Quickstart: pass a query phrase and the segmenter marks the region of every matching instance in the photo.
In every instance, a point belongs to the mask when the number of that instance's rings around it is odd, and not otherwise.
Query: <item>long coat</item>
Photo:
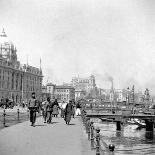
[[[59,114],[58,107],[59,106],[55,105],[53,106],[53,110],[52,114],[54,115],[58,115]]]
[[[72,104],[69,103],[69,105],[68,103],[65,109],[65,120],[66,122],[70,122],[71,118],[72,112],[73,107]]]

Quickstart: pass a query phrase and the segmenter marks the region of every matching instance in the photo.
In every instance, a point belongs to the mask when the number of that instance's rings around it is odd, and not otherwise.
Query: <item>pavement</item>
[[[86,134],[83,126],[81,122],[81,118],[80,117],[72,118],[71,123],[70,125],[66,125],[64,120],[61,118],[53,118],[53,123],[51,124],[47,124],[43,123],[43,117],[38,117],[36,123],[36,127],[34,127],[30,126],[30,122],[28,121],[0,130],[0,155],[54,155],[95,155],[95,151],[91,151],[90,147],[90,143],[87,139],[87,135]]]

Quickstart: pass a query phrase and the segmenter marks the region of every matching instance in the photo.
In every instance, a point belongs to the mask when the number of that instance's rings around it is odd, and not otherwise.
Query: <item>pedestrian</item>
[[[36,117],[36,112],[38,107],[36,98],[35,97],[35,92],[33,92],[32,95],[31,99],[30,99],[28,104],[28,108],[30,112],[30,118],[31,126],[35,127]]]
[[[76,107],[76,116],[82,115],[81,114],[81,109],[80,111],[81,106],[80,106],[79,102],[77,102]]]
[[[72,115],[74,119],[75,111],[75,103],[76,102],[72,101]]]
[[[47,98],[47,103],[46,112],[47,122],[48,124],[51,123],[52,119],[53,105],[51,101],[50,97]]]
[[[47,99],[46,101],[43,101],[42,104],[42,114],[44,121],[44,123],[46,123],[47,115],[47,111],[46,111],[48,103]]]
[[[59,105],[57,101],[57,99],[55,99],[55,101],[53,103],[53,110],[52,115],[55,117],[57,117],[58,113],[59,115],[59,111],[58,108],[59,110]]]
[[[71,99],[67,105],[66,104],[65,113],[65,118],[64,119],[67,125],[69,125],[71,119],[73,104],[72,106],[72,102]]]
[[[64,100],[61,106],[61,117],[64,118],[65,114],[65,110],[67,103],[65,103]]]

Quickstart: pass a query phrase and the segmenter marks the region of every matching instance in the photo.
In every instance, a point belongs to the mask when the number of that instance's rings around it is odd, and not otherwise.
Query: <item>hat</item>
[[[32,92],[32,95],[35,95],[35,92]]]

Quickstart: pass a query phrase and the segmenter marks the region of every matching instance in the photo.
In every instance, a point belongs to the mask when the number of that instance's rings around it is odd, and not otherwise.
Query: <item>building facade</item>
[[[81,90],[75,90],[75,100],[81,99],[84,98],[85,94],[85,91]]]
[[[69,102],[69,100],[75,100],[75,88],[74,88],[70,86],[55,86],[55,92],[54,90],[55,94],[56,99],[57,97],[58,102],[64,102],[62,101]]]
[[[49,83],[46,85],[47,93],[49,93],[51,98],[54,98],[55,94],[55,87],[57,86],[52,83]]]
[[[77,77],[72,78],[72,81],[71,82],[73,87],[77,90],[82,90],[88,92],[89,92],[94,89],[96,88],[95,77],[96,76],[92,75],[91,76],[87,78],[83,78]]]
[[[12,100],[17,103],[21,103],[24,100],[26,102],[30,99],[31,95],[32,92],[36,92],[37,99],[41,97],[42,87],[42,79],[43,77],[41,68],[37,68],[29,65],[23,64],[25,65],[20,64],[20,63],[17,58],[17,50],[16,48],[11,41],[9,41],[7,36],[4,30],[0,36],[0,99],[3,98],[7,98]]]

